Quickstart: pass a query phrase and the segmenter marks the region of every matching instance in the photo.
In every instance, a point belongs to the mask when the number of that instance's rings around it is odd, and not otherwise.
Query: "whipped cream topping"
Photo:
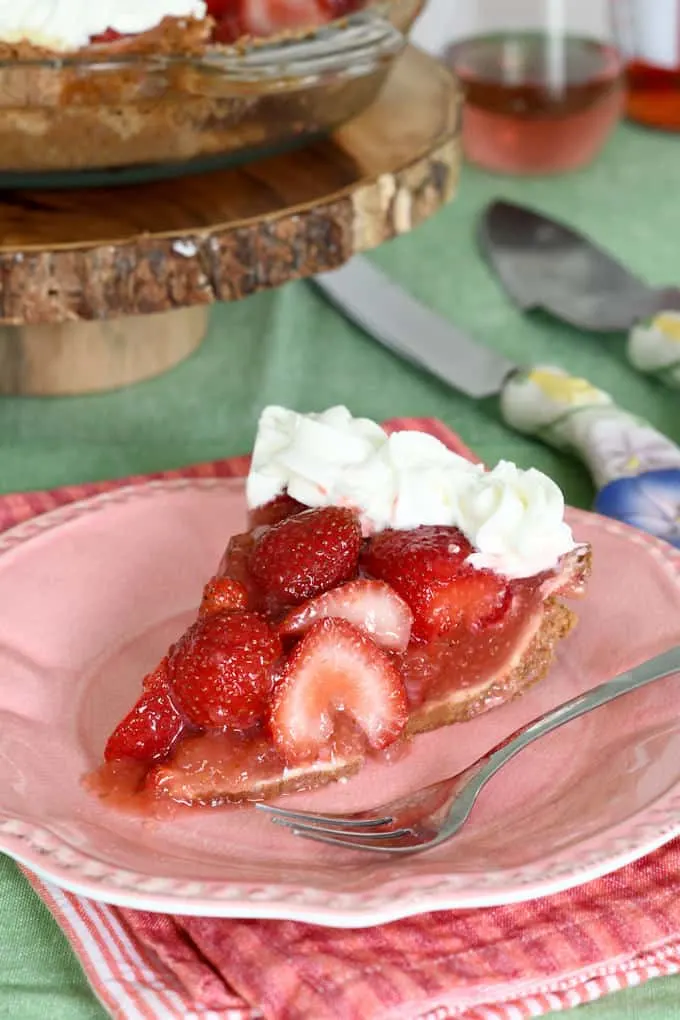
[[[99,35],[110,29],[122,34],[137,34],[151,29],[160,23],[164,17],[193,18],[203,19],[207,12],[206,4],[200,0],[0,0],[0,39],[7,42],[27,41],[40,46],[63,51],[75,50],[88,44],[92,36]]]
[[[560,488],[548,477],[536,469],[522,470],[509,462],[501,462],[490,472],[454,453],[433,436],[415,431],[400,431],[389,436],[379,425],[367,419],[356,418],[342,405],[321,413],[304,415],[275,405],[265,408],[260,418],[246,493],[249,508],[261,506],[286,490],[293,498],[310,507],[348,505],[359,513],[365,535],[388,528],[409,529],[424,525],[448,525],[458,527],[476,549],[469,561],[474,567],[489,569],[510,578],[527,577],[555,567],[560,557],[575,547],[571,530],[564,520],[564,500]]]
[[[461,522],[459,526],[476,550],[468,559],[471,564],[513,578],[532,576],[555,566],[560,557],[574,548],[575,544],[571,530],[564,519],[564,498],[558,484],[537,469],[520,470],[514,463],[502,461],[490,471],[486,472],[462,495],[459,510]]]

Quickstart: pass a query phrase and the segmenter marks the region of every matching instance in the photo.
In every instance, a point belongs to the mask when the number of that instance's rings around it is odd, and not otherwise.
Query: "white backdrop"
[[[517,27],[534,27],[532,20],[538,5],[535,0],[437,0],[428,0],[428,4],[415,29],[413,38],[416,43],[434,53],[441,53],[452,39],[464,35],[477,28],[480,22],[492,29],[498,16],[497,12],[502,11],[506,26],[511,24]],[[607,16],[607,3],[603,0],[563,0],[569,29],[576,34],[606,36]],[[545,8],[555,10],[563,5],[546,0]],[[469,16],[472,11],[478,11],[477,18]]]

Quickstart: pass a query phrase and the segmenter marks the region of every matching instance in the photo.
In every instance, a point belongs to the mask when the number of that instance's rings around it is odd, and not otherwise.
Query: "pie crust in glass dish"
[[[113,15],[109,24],[105,4],[85,31],[59,20],[60,0],[54,0],[54,24],[31,25],[29,5],[22,26],[21,1],[15,26],[0,24],[0,175],[75,173],[80,171],[177,166],[197,171],[291,148],[323,135],[359,113],[376,98],[395,57],[400,53],[423,0],[245,0],[239,4],[218,0],[160,0],[159,10],[186,8],[187,16],[168,15],[147,26],[155,8],[132,7],[131,22]],[[131,24],[140,30],[124,31]]]

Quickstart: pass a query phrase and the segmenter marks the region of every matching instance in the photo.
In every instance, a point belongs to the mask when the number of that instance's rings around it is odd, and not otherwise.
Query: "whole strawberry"
[[[173,698],[190,722],[199,727],[209,729],[229,727],[245,731],[263,721],[272,684],[273,668],[282,652],[279,638],[262,618],[250,612],[233,612],[202,617],[188,629],[169,654],[168,666]]]
[[[326,507],[307,510],[268,528],[256,539],[248,564],[251,577],[260,590],[267,596],[285,604],[296,604],[328,590],[355,577],[362,540],[361,528],[357,515],[351,510],[341,507]]]

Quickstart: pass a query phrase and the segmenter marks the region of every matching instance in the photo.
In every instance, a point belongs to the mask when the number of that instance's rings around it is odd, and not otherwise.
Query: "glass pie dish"
[[[377,96],[395,58],[403,49],[409,29],[425,0],[369,0],[361,10],[307,32],[291,32],[259,40],[246,39],[226,46],[211,42],[188,53],[148,48],[140,52],[117,52],[115,47],[89,47],[75,54],[38,56],[18,50],[9,58],[0,60],[0,187],[23,187],[126,183],[212,169],[296,147],[324,135],[361,112]]]

